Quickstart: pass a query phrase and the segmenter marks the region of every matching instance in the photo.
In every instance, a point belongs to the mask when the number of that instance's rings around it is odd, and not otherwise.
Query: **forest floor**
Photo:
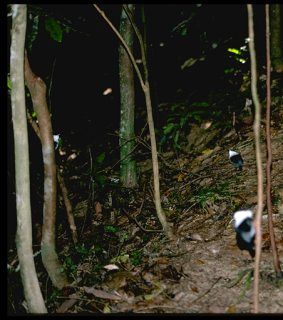
[[[79,312],[83,310],[90,312],[98,312],[171,313],[251,313],[252,304],[253,282],[252,272],[254,265],[253,260],[246,251],[241,252],[236,245],[232,219],[233,212],[239,209],[255,209],[257,201],[257,178],[252,125],[241,128],[239,137],[234,129],[225,135],[214,144],[203,145],[203,151],[197,157],[193,154],[179,157],[172,153],[163,154],[161,162],[161,180],[162,200],[164,208],[175,234],[174,240],[169,241],[163,234],[143,231],[138,224],[147,229],[156,229],[157,221],[152,216],[155,212],[152,199],[146,191],[151,177],[150,170],[145,169],[143,174],[149,173],[148,179],[144,178],[144,192],[140,192],[134,196],[133,204],[128,204],[126,216],[123,210],[115,210],[103,217],[103,210],[95,210],[92,227],[85,229],[84,237],[96,239],[97,243],[106,241],[102,252],[105,256],[105,264],[98,272],[98,276],[95,281],[91,275],[96,260],[85,259],[77,268],[77,276],[75,281],[80,288],[80,292],[72,292],[71,299],[67,299],[63,304],[57,307],[57,312]],[[276,279],[274,272],[269,240],[266,207],[263,216],[263,248],[260,267],[260,313],[283,313],[283,279]],[[283,108],[272,128],[273,171],[272,178],[274,213],[274,228],[282,268],[283,254],[283,212],[282,208],[283,190],[283,126]],[[244,160],[243,171],[236,170],[229,161],[227,152],[230,148],[241,153]],[[263,135],[262,140],[262,158],[265,159],[266,150]],[[100,240],[96,236],[102,224],[104,228]],[[118,226],[118,230],[105,229],[105,225]],[[100,215],[101,222],[98,223],[95,214]],[[83,296],[88,302],[81,300]]]
[[[85,218],[87,207],[87,201],[80,202],[75,209],[76,221],[81,221],[78,225],[80,243],[75,252],[70,243],[70,236],[65,230],[58,239],[59,255],[72,282],[72,286],[56,292],[48,280],[43,268],[39,275],[41,284],[45,289],[44,296],[48,297],[47,306],[50,312],[65,313],[210,313],[250,313],[252,306],[253,280],[252,272],[254,264],[248,253],[240,251],[236,245],[232,219],[235,210],[251,208],[254,212],[257,201],[257,179],[252,124],[241,128],[239,136],[233,128],[215,142],[204,143],[197,155],[193,151],[180,153],[168,152],[160,155],[160,168],[162,199],[164,209],[176,237],[169,241],[162,233],[142,230],[140,226],[148,230],[159,229],[152,195],[151,178],[151,160],[140,162],[142,187],[133,194],[120,188],[108,195],[107,200],[95,203],[87,220]],[[272,125],[272,139],[273,161],[272,181],[275,234],[282,268],[283,254],[283,111],[281,106]],[[266,206],[263,215],[263,244],[260,268],[260,313],[283,313],[283,279],[276,279],[274,272],[268,232]],[[243,171],[236,170],[228,159],[229,148],[240,152],[244,160]],[[262,158],[266,159],[264,132],[262,138]],[[201,137],[198,133],[196,128],[196,137]],[[79,211],[85,212],[80,216]],[[265,159],[263,165],[265,173]],[[40,265],[39,258],[36,265]]]

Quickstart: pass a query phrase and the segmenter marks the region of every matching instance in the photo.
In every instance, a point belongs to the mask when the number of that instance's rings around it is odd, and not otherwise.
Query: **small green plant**
[[[27,46],[29,51],[33,50],[32,49],[33,44],[37,37],[38,36],[39,28],[40,15],[38,14],[30,13],[29,17],[31,21],[28,25],[27,40]]]
[[[120,241],[123,242],[129,239],[129,234],[125,231],[121,233],[120,237]]]
[[[57,42],[62,42],[63,34],[63,30],[59,21],[51,17],[48,17],[45,21],[45,29],[49,34],[51,38]]]
[[[119,228],[115,226],[109,225],[105,226],[104,227],[104,231],[110,233],[117,233],[119,230]]]
[[[103,173],[102,169],[105,163],[105,159],[106,157],[105,152],[102,152],[94,158],[93,166],[90,171],[86,174],[91,175],[92,179],[92,186],[93,190],[98,188],[102,188],[105,186],[107,179],[105,173]]]
[[[93,272],[98,272],[102,270],[103,269],[103,265],[99,263],[96,263],[93,267]]]
[[[233,54],[229,56],[237,61],[241,63],[245,63],[247,59],[247,55],[246,50],[247,52],[246,46],[244,46],[239,49],[235,48],[229,48],[226,50],[230,53],[232,53]]]
[[[55,287],[54,286],[52,293],[49,295],[47,295],[47,303],[48,305],[54,303],[56,301],[57,297],[61,295],[61,293],[59,289]]]
[[[272,204],[275,206],[279,206],[281,202],[281,199],[279,194],[277,194],[273,196],[272,199]]]
[[[81,255],[81,259],[83,259],[91,253],[91,249],[87,249],[84,245],[85,244],[79,244],[77,245],[76,245],[75,249],[77,253],[79,253]]]
[[[142,241],[144,242],[148,242],[150,240],[150,236],[147,234],[143,234],[142,237]]]
[[[239,297],[238,298],[237,304],[238,303],[244,298],[244,297],[247,291],[250,289],[252,281],[253,273],[253,271],[251,270],[249,270],[246,275],[244,282],[244,285],[242,289]]]
[[[133,252],[130,257],[130,260],[133,265],[136,266],[140,265],[142,261],[142,251],[141,249],[139,250],[133,251]]]
[[[72,256],[67,256],[64,261],[63,263],[63,267],[64,271],[67,271],[65,272],[75,274],[77,270],[77,266],[73,261],[71,257]]]
[[[181,149],[180,141],[182,137],[184,137],[186,132],[188,128],[189,121],[196,123],[201,123],[203,119],[207,116],[211,114],[210,105],[207,101],[198,101],[189,105],[188,103],[176,103],[168,107],[168,105],[160,105],[159,107],[160,111],[166,112],[166,115],[169,114],[168,118],[166,120],[166,124],[162,126],[162,131],[158,131],[161,136],[159,144],[160,148],[165,145],[171,143],[175,149]],[[214,110],[213,115],[216,114]]]
[[[193,197],[193,201],[197,202],[201,207],[201,209],[205,207],[207,202],[215,202],[223,199],[232,201],[232,195],[229,191],[228,189],[229,185],[228,182],[224,182],[220,184],[213,187],[203,187],[197,191],[197,194]]]
[[[96,244],[92,247],[92,249],[94,252],[99,254],[102,253],[103,249],[101,246],[102,245]]]

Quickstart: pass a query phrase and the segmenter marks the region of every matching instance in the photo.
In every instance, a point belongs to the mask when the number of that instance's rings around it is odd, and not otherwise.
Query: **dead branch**
[[[59,183],[62,193],[62,195],[64,200],[67,216],[70,228],[72,234],[72,238],[75,245],[77,244],[78,240],[77,229],[75,224],[73,212],[72,205],[68,196],[68,191],[63,178],[58,169],[60,168],[57,168],[57,179]]]

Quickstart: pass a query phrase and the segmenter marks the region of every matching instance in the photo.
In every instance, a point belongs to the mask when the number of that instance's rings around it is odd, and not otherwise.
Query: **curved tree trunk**
[[[25,100],[24,79],[23,69],[24,67],[24,48],[26,28],[26,20],[27,10],[26,5],[12,5],[12,24],[10,62],[10,75],[12,83],[11,98],[15,152],[15,165],[16,187],[17,225],[16,243],[25,298],[27,303],[29,312],[34,313],[45,313],[47,312],[38,281],[33,258],[32,243],[32,227],[31,216],[30,191],[28,141]]]
[[[120,44],[119,51],[119,66],[120,88],[121,105],[120,118],[120,160],[121,158],[120,173],[121,181],[123,186],[131,188],[137,186],[136,163],[133,157],[133,153],[135,141],[134,126],[135,97],[134,78],[133,67],[129,57],[125,49]],[[131,51],[133,52],[134,31],[130,22],[124,10],[122,10],[120,22],[120,33]],[[134,16],[135,5],[129,3],[128,7]]]
[[[68,283],[67,278],[64,272],[62,272],[62,266],[58,258],[55,248],[55,229],[56,207],[56,169],[54,145],[51,122],[46,100],[46,86],[42,79],[36,76],[32,71],[26,53],[25,58],[25,65],[24,70],[26,83],[31,94],[34,109],[36,113],[40,131],[40,135],[42,146],[42,150],[44,166],[44,199],[43,216],[42,239],[41,245],[42,261],[54,286],[60,289],[69,284]]]

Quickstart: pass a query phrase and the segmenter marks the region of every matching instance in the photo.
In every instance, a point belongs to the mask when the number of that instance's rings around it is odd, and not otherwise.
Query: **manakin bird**
[[[240,250],[248,250],[252,258],[255,256],[254,244],[255,234],[255,229],[253,223],[253,212],[250,210],[241,210],[236,212],[235,212],[233,217],[234,219],[234,226],[236,233],[236,238],[237,244]]]
[[[61,139],[60,134],[55,135],[57,134],[53,135],[53,139],[55,144],[55,150],[59,147],[61,143]]]
[[[231,150],[229,150],[229,158],[231,162],[232,162],[234,166],[240,170],[242,170],[244,160],[243,162],[243,160],[241,156],[238,152]]]

